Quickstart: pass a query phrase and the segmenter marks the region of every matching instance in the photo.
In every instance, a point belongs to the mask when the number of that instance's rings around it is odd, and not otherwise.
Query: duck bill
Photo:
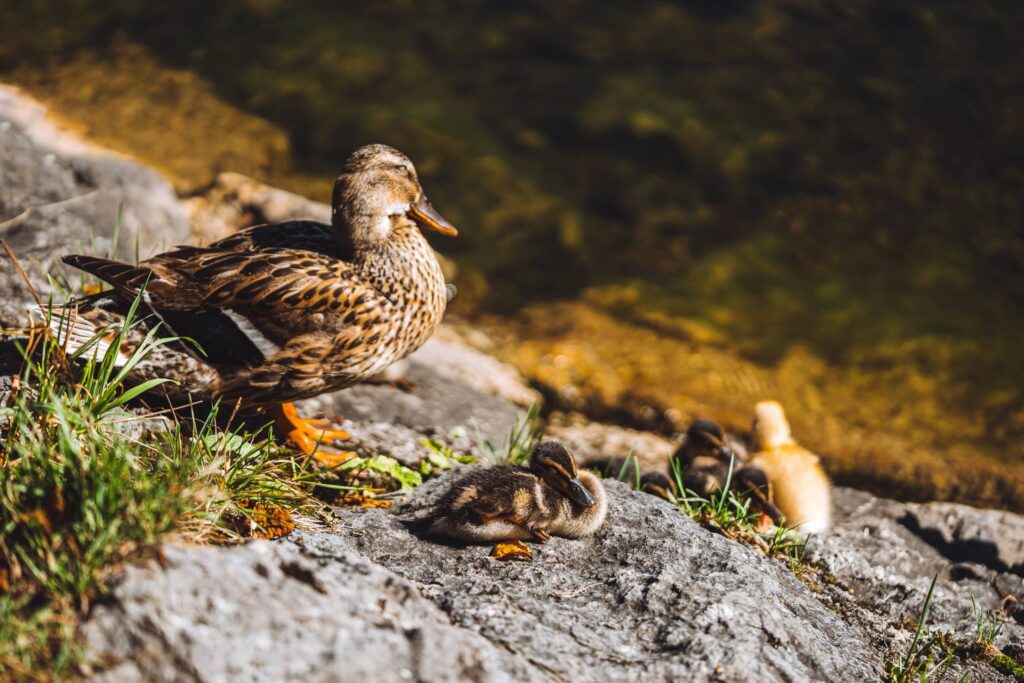
[[[442,216],[437,211],[429,202],[426,197],[421,197],[418,201],[411,203],[409,209],[408,214],[421,228],[433,230],[447,236],[453,237],[458,235],[457,229]]]
[[[597,501],[587,488],[583,484],[579,478],[574,478],[569,481],[568,491],[568,495],[573,501],[582,506],[587,507],[591,507],[595,505]]]

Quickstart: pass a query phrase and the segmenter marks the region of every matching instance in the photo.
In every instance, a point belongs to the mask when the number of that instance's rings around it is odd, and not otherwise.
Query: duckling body
[[[726,488],[749,500],[754,509],[775,523],[779,523],[783,517],[774,501],[769,476],[753,461],[747,462],[747,453],[732,439],[727,436],[718,424],[710,420],[702,419],[691,424],[680,447],[672,457],[672,467],[681,471],[684,486],[702,498],[708,499]]]
[[[792,437],[790,427],[781,404],[773,400],[757,403],[753,427],[755,452],[750,462],[764,472],[770,481],[775,504],[785,517],[785,524],[806,533],[819,533],[829,529],[831,522],[831,483],[821,466],[819,457],[798,445]]]
[[[721,427],[711,420],[701,419],[693,422],[689,427],[680,446],[671,458],[671,468],[681,471],[684,486],[700,496],[705,498],[725,488],[731,465],[734,471],[742,465],[731,447]]]
[[[441,267],[420,229],[429,228],[450,236],[458,233],[427,202],[410,161],[398,151],[383,145],[368,145],[353,153],[335,184],[332,225],[300,220],[254,227],[204,247],[180,247],[134,266],[87,256],[67,256],[64,261],[111,284],[114,290],[76,301],[52,318],[54,331],[72,353],[98,335],[95,353],[102,355],[113,342],[131,304],[140,295],[141,330],[122,337],[117,354],[122,365],[134,351],[146,330],[160,329],[159,336],[194,339],[202,350],[181,341],[162,347],[128,375],[133,382],[162,376],[177,383],[162,386],[171,402],[226,400],[240,405],[243,414],[269,410],[306,451],[316,450],[307,435],[317,429],[303,422],[286,403],[360,383],[421,346],[439,325],[449,297]]]
[[[587,537],[599,528],[607,515],[607,495],[600,480],[589,471],[578,472],[572,457],[559,443],[547,442],[537,447],[532,456],[530,466],[500,465],[473,469],[455,481],[428,516],[410,523],[412,527],[429,535],[442,536],[471,543],[534,539],[544,542],[552,535],[573,538]]]

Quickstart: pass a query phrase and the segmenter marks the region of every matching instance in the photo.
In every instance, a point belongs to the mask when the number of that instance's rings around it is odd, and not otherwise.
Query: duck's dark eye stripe
[[[575,478],[575,475],[566,470],[559,462],[547,458],[541,463],[547,466],[549,466],[553,469],[558,471],[562,475],[569,479]]]

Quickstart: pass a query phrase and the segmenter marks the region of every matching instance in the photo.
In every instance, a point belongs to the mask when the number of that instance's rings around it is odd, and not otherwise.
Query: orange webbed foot
[[[300,417],[292,403],[284,403],[274,413],[275,425],[286,436],[288,443],[320,464],[326,467],[335,467],[357,455],[353,452],[334,449],[323,445],[324,441],[332,441],[336,439],[347,439],[351,437],[345,430],[331,429],[329,423],[322,420],[311,420]]]

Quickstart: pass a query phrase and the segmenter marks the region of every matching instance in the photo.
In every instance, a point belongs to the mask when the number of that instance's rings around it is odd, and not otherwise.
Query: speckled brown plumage
[[[196,339],[202,352],[180,343],[149,363],[149,371],[178,381],[190,400],[209,400],[219,397],[241,400],[244,411],[308,397],[361,382],[422,345],[439,325],[446,306],[446,286],[438,260],[420,230],[424,226],[452,236],[456,232],[426,201],[411,163],[402,153],[381,144],[358,149],[347,162],[335,186],[332,226],[303,220],[254,227],[204,247],[180,247],[132,266],[86,256],[68,256],[65,261],[106,281],[115,287],[111,293],[88,298],[73,305],[78,320],[99,329],[116,326],[129,303],[143,290],[147,324],[161,324],[178,336]]]
[[[572,455],[557,441],[539,444],[531,456],[530,466],[500,465],[471,469],[456,480],[426,516],[405,523],[413,529],[430,535],[443,536],[467,542],[526,540],[547,541],[550,535],[578,538],[593,534],[603,523],[607,513],[607,495],[601,481],[589,471],[578,471]]]

